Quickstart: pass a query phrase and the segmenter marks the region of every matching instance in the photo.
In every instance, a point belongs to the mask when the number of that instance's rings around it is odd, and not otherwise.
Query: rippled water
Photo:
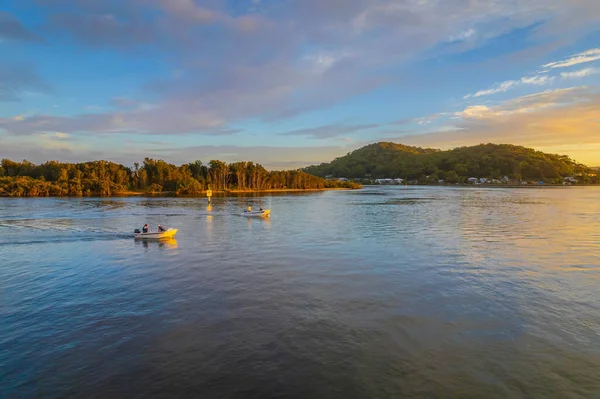
[[[473,189],[385,187],[351,191],[257,197],[254,201],[272,209],[271,220],[251,220],[231,214],[247,204],[244,198],[214,198],[212,210],[207,212],[206,199],[144,198],[90,199],[0,199],[0,398],[56,397],[349,398],[435,397],[444,398],[600,398],[600,189],[590,188],[527,189]],[[139,243],[129,236],[145,222],[180,228],[175,241]]]

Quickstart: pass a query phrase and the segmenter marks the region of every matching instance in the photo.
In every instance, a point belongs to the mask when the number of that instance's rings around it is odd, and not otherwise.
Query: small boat
[[[159,232],[150,232],[144,233],[137,229],[134,232],[134,238],[138,239],[155,239],[170,238],[175,236],[175,235],[178,231],[178,229],[174,229],[170,228],[168,230]]]
[[[246,210],[242,212],[239,214],[240,216],[253,217],[269,217],[271,212],[270,209],[264,209],[266,210],[250,211]]]

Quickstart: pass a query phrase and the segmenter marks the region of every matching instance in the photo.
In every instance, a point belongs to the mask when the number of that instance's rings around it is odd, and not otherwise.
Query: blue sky
[[[426,147],[445,148],[489,142],[520,144],[547,151],[565,153],[582,162],[600,166],[600,3],[596,0],[394,0],[8,0],[0,16],[0,156],[41,162],[51,159],[70,161],[106,159],[129,164],[148,156],[176,163],[212,159],[257,161],[273,169],[292,168],[327,161],[374,141],[391,141]]]

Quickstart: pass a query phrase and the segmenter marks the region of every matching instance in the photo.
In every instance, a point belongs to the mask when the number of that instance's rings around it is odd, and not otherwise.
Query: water
[[[230,214],[246,206],[245,198],[215,198],[209,213],[205,199],[147,198],[88,199],[0,199],[0,398],[52,397],[353,398],[585,398],[600,397],[600,190],[595,188],[525,189],[475,189],[381,187],[362,190],[256,197],[254,203],[273,209],[271,220],[252,220]],[[176,240],[161,242],[133,241],[130,233],[145,222],[179,228]]]

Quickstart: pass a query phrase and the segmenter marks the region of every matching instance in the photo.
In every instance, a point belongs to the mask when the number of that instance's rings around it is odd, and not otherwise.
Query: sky
[[[104,159],[129,165],[149,157],[178,164],[199,160],[253,160],[270,169],[290,169],[329,161],[372,142],[385,141],[444,149],[490,142],[522,145],[548,152],[566,154],[593,167],[600,164],[600,0],[4,0],[0,9],[0,157],[37,162],[56,160],[73,162]]]

